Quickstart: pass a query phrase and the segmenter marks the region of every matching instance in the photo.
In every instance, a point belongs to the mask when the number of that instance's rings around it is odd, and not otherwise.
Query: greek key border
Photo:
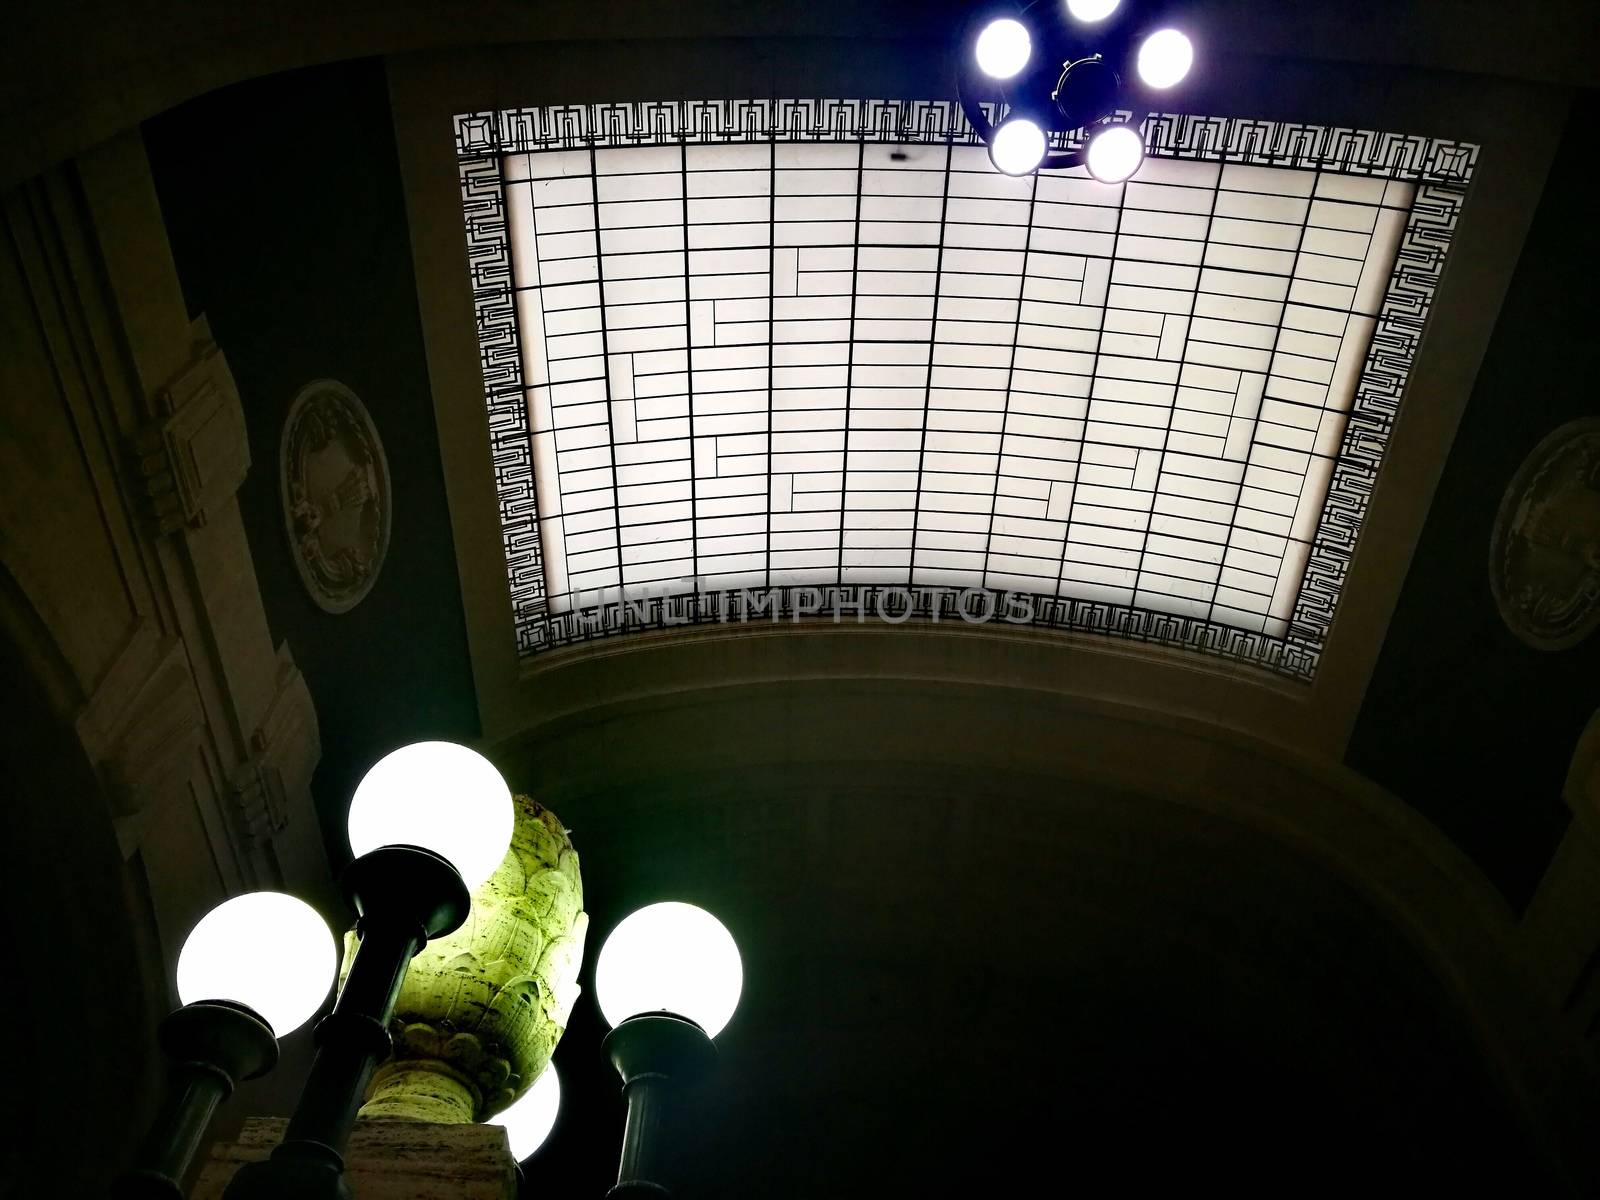
[[[690,593],[558,614],[549,613],[545,590],[500,164],[504,154],[598,146],[759,141],[856,141],[977,144],[977,136],[954,101],[788,99],[632,102],[523,108],[457,115],[454,127],[472,289],[499,509],[520,656],[651,627],[728,622],[751,596],[772,619],[798,619],[828,612],[873,612],[893,621],[973,620],[976,599],[994,614],[1009,594],[978,590],[836,585],[753,589],[750,593]],[[1212,653],[1308,683],[1314,677],[1478,156],[1477,145],[1447,139],[1296,123],[1159,113],[1143,122],[1147,151],[1152,156],[1317,170],[1406,181],[1418,187],[1362,372],[1288,631],[1282,638],[1131,606],[1040,595],[1028,599],[1028,624]]]

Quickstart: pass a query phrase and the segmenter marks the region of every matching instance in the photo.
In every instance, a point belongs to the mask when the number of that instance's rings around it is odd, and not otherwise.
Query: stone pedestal
[[[346,1176],[356,1200],[516,1200],[516,1165],[509,1151],[505,1130],[497,1125],[428,1123],[389,1120],[356,1122],[346,1155]],[[237,1141],[216,1144],[192,1191],[192,1200],[220,1200],[229,1181],[241,1165],[266,1158],[282,1137],[288,1121],[279,1117],[247,1120]]]

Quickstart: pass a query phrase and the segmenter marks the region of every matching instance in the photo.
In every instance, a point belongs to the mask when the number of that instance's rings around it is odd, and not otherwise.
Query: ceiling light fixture
[[[1143,142],[1136,131],[1126,125],[1110,125],[1091,135],[1086,150],[1086,165],[1090,174],[1101,183],[1116,184],[1125,181],[1137,171],[1144,158]]]
[[[1121,0],[1067,0],[1067,8],[1072,17],[1080,22],[1088,24],[1101,21],[1113,14],[1119,6]]]
[[[1150,87],[1163,90],[1174,86],[1186,77],[1193,63],[1193,47],[1188,37],[1176,29],[1167,28],[1157,31],[1144,40],[1138,52],[1137,67],[1140,78]]]
[[[968,122],[988,148],[993,165],[1007,175],[1026,175],[1038,170],[1085,167],[1091,177],[1107,184],[1121,183],[1135,173],[1143,159],[1142,126],[1157,96],[1187,79],[1194,64],[1194,45],[1179,29],[1138,27],[1135,5],[1122,5],[1119,0],[1034,0],[1007,16],[993,16],[970,25],[965,38],[972,50],[957,57],[957,96]]]
[[[1013,78],[1026,66],[1031,54],[1031,39],[1027,28],[1019,21],[1009,18],[1000,18],[992,21],[982,29],[976,40],[974,54],[979,69],[991,78],[1002,80]]]
[[[989,148],[991,160],[997,169],[1006,174],[1016,176],[1025,175],[1037,170],[1046,157],[1048,146],[1046,135],[1035,122],[1024,117],[1012,117],[1003,122],[996,131]]]

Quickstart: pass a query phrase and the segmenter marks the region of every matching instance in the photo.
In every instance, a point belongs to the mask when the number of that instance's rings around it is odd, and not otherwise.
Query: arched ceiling
[[[730,1195],[760,1179],[769,1195],[830,1195],[829,1179],[944,1195],[997,1169],[1043,1169],[1057,1149],[1076,1179],[1154,1186],[1228,1169],[1244,1194],[1266,1194],[1294,1163],[1326,1162],[1312,1188],[1350,1184],[1393,1162],[1397,1187],[1435,1169],[1456,1180],[1500,1178],[1539,1191],[1537,1157],[1491,1098],[1502,1085],[1543,1113],[1569,1104],[1529,1076],[1511,1083],[1541,1057],[1528,1043],[1493,1047],[1509,1030],[1536,1028],[1504,1007],[1506,914],[1434,835],[1365,784],[1191,722],[1152,722],[1148,713],[994,687],[962,689],[879,680],[681,688],[602,699],[493,747],[497,762],[562,816],[583,856],[594,944],[631,908],[666,896],[698,902],[722,915],[744,948],[747,991],[722,1046],[727,1074],[692,1097],[675,1158],[695,1194]],[[576,1114],[536,1166],[546,1186],[597,1186],[604,1169],[592,1160],[610,1081],[594,1050],[596,1018],[586,998],[556,1059]],[[1432,1145],[1474,1146],[1442,1167]]]
[[[721,908],[750,948],[751,994],[726,1044],[737,1106],[708,1092],[710,1119],[683,1133],[699,1170],[725,1152],[744,1193],[833,1194],[838,1171],[926,1181],[928,1163],[994,1165],[1000,1124],[1055,1146],[1072,1127],[1106,1149],[1095,1170],[1126,1171],[1129,1122],[1149,1118],[1191,1161],[1247,1128],[1294,1163],[1342,1152],[1335,1131],[1363,1124],[1384,1148],[1473,1145],[1456,1178],[1536,1171],[1539,1157],[1490,1114],[1496,1086],[1537,1112],[1560,1111],[1562,1067],[1505,973],[1511,911],[1451,844],[1391,797],[1337,767],[1364,700],[1438,478],[1513,271],[1566,110],[1560,89],[1449,76],[1456,69],[1582,83],[1591,61],[1562,47],[1568,5],[1541,10],[1522,43],[1427,4],[1382,8],[1418,37],[1374,37],[1368,7],[1349,6],[1309,61],[1245,68],[1205,84],[1214,111],[1262,112],[1482,139],[1487,160],[1428,350],[1343,604],[1328,676],[1299,693],[1238,668],[1077,637],[951,627],[666,631],[522,663],[516,653],[485,438],[448,117],[475,109],[663,94],[763,94],[792,68],[821,88],[892,61],[895,94],[915,94],[943,47],[929,42],[828,41],[845,26],[887,38],[930,17],[872,5],[851,16],[827,6],[744,5],[714,32],[751,41],[684,41],[663,57],[648,25],[605,14],[640,41],[424,54],[387,64],[394,108],[370,67],[280,78],[196,104],[147,128],[191,304],[212,316],[246,394],[258,464],[271,463],[282,405],[306,377],[347,376],[406,463],[391,561],[366,604],[342,619],[309,612],[284,555],[274,479],[260,467],[242,495],[273,622],[306,667],[330,749],[319,785],[336,854],[342,805],[364,764],[399,740],[483,733],[510,779],[560,812],[585,859],[596,940],[631,905],[675,890]],[[316,35],[318,15],[292,35],[298,49],[239,32],[240,52],[204,68],[233,78],[373,44],[408,50],[462,40],[460,12]],[[558,1061],[573,1064],[571,1111],[617,1114],[592,1008],[581,1007]],[[598,1119],[557,1139],[555,1177],[598,1188],[616,1130]],[[596,26],[546,5],[537,35],[522,7],[482,41],[570,36]],[[1012,1080],[991,1121],[958,1119],[951,1079]],[[1240,52],[1287,53],[1295,43],[1274,5],[1259,10]],[[1416,1088],[1372,1099],[1395,1066]],[[773,1161],[803,1163],[777,1189],[764,1186]],[[87,127],[75,113],[47,135],[62,144]],[[1488,532],[1452,525],[1432,537],[1454,544]],[[1407,637],[1448,657],[1422,620]],[[173,90],[211,87],[178,70]],[[691,36],[699,12],[670,15]],[[134,86],[137,105],[169,104]]]

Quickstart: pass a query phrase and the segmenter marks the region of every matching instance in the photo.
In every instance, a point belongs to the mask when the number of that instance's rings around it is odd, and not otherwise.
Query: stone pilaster
[[[1572,758],[1563,795],[1574,816],[1522,920],[1522,932],[1536,977],[1549,999],[1573,1021],[1594,1050],[1600,1042],[1600,711],[1596,711],[1580,738]]]

